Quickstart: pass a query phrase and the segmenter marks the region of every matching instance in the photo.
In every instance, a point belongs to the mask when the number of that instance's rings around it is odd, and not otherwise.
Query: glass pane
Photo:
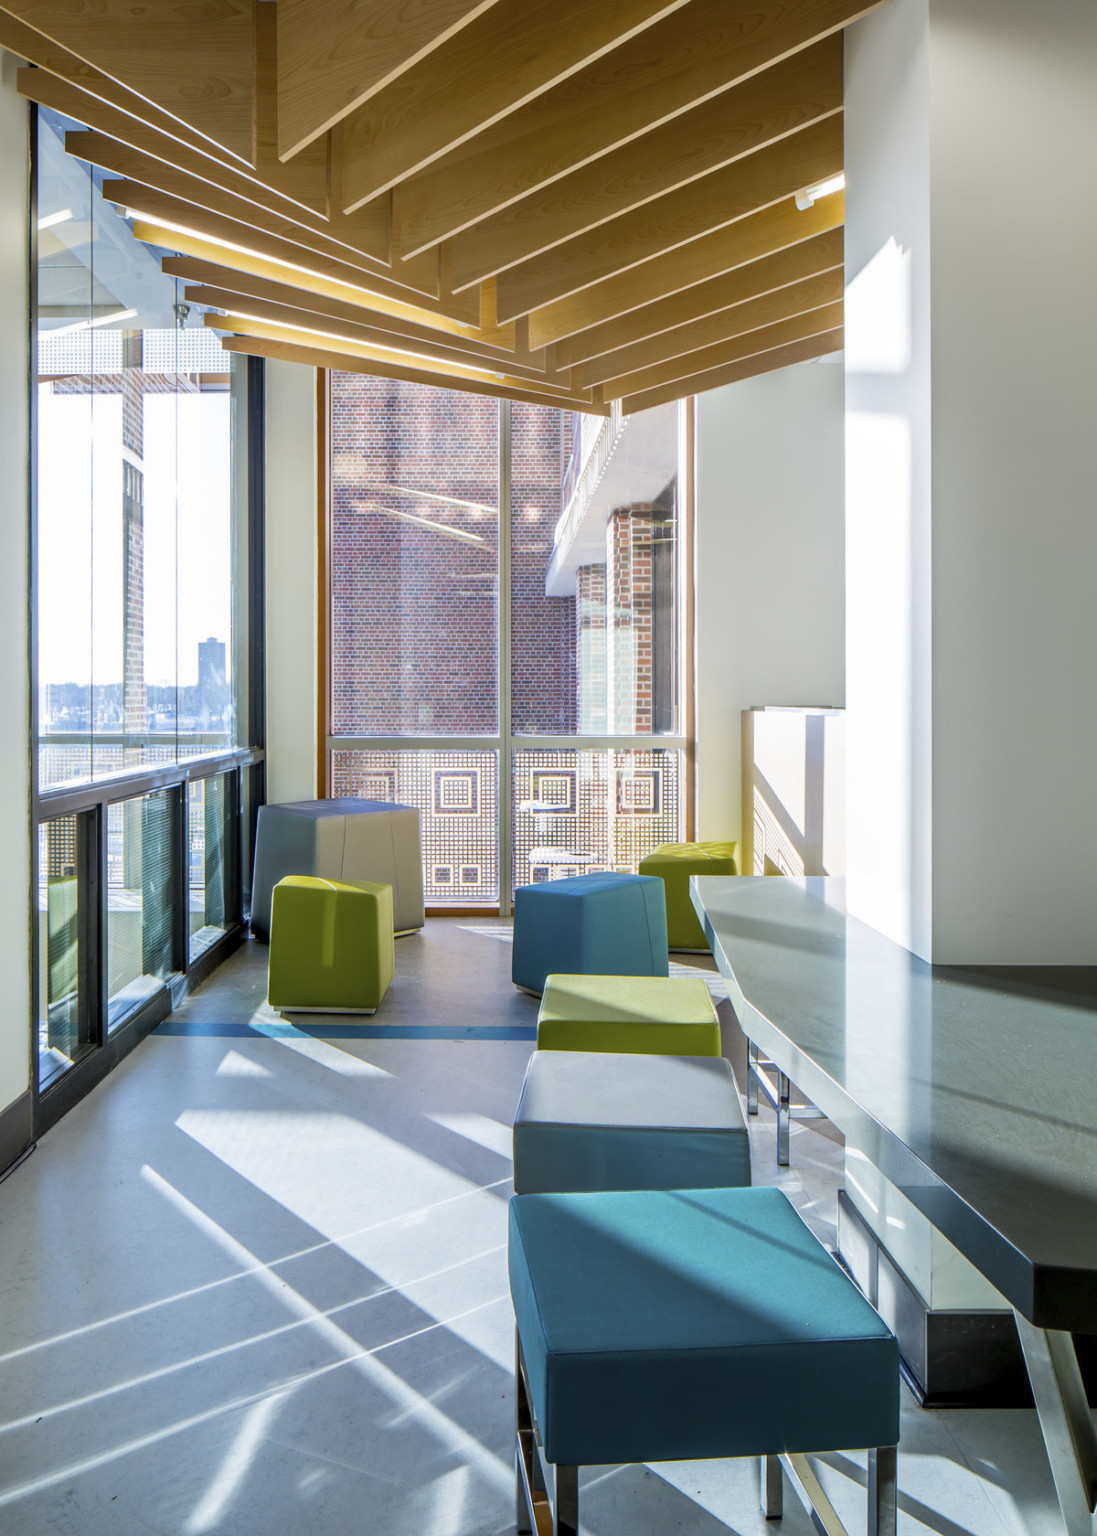
[[[498,402],[424,386],[335,372],[331,374],[333,653],[333,733],[345,735],[490,735],[498,730],[497,623],[498,579]]]
[[[678,840],[681,835],[681,752],[662,749],[619,751],[585,751],[577,748],[546,751],[522,750],[513,753],[514,886],[608,870],[636,871],[641,859],[660,843]]]
[[[515,403],[512,408],[512,663],[513,725],[516,734],[646,735],[678,731],[677,405],[669,405],[628,418],[562,415],[546,408]]]
[[[353,796],[418,806],[421,814],[425,899],[428,905],[498,903],[497,819],[498,815],[498,755],[493,751],[457,752],[431,751],[372,752],[342,750],[331,753],[334,796]]]
[[[86,834],[78,815],[56,818],[38,825],[39,948],[39,1087],[44,1088],[90,1050],[88,1001],[81,983],[82,937],[81,895],[78,875],[82,840]]]
[[[235,521],[245,522],[234,459],[231,378],[246,362],[226,355],[198,309],[185,303],[182,284],[162,274],[156,254],[134,240],[129,222],[101,194],[102,175],[63,151],[66,120],[42,108],[38,133],[39,253],[38,290],[38,502],[40,783],[82,781],[234,745],[232,585],[246,573],[245,546],[235,536]]]
[[[175,791],[163,791],[108,806],[107,888],[108,906],[108,1025],[112,1028],[156,992],[174,968],[174,821]]]
[[[192,962],[215,942],[228,926],[228,887],[226,879],[226,856],[229,846],[229,796],[226,774],[191,782],[188,787],[188,816],[189,958]]]

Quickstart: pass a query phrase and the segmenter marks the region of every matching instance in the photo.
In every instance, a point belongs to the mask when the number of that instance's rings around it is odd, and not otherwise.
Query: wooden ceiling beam
[[[133,116],[172,138],[215,157],[221,157],[246,170],[248,162],[183,121],[147,100],[0,8],[0,47],[36,66],[45,75],[79,88],[97,101]]]
[[[310,190],[303,182],[296,190],[306,195],[294,195],[266,181],[236,158],[195,134],[182,138],[133,114],[142,107],[138,98],[131,98],[128,108],[118,108],[70,80],[36,67],[17,71],[17,88],[23,97],[72,118],[94,132],[105,135],[141,152],[163,159],[198,176],[217,180],[223,187],[257,199],[272,209],[281,209],[291,216],[300,216],[301,210],[312,214],[315,226],[327,225],[327,168],[325,162],[322,179],[316,178]],[[165,114],[158,114],[161,121],[172,124]]]
[[[716,231],[531,313],[529,319],[531,345],[542,346],[649,304],[653,298],[681,291],[843,224],[843,194],[837,193],[818,199],[810,209],[800,211],[792,199],[743,218],[738,223]]]
[[[609,406],[589,397],[566,397],[525,387],[521,381],[496,378],[490,375],[482,379],[437,369],[413,368],[376,357],[351,355],[318,347],[304,347],[285,341],[255,336],[233,335],[221,339],[224,351],[284,360],[308,366],[392,379],[489,397],[507,399],[606,416],[610,413]]]
[[[364,108],[341,120],[333,136],[333,150],[341,164],[342,205],[348,212],[430,163],[667,15],[685,8],[686,0],[501,0],[410,71],[373,97]]]
[[[601,157],[484,220],[451,239],[453,288],[494,275],[557,246],[841,110],[843,97],[842,38],[837,33]],[[394,238],[401,255],[407,250],[399,216],[399,192],[394,205]]]
[[[812,361],[840,350],[844,344],[842,329],[837,329],[734,363],[622,398],[621,407],[623,415],[628,416],[655,406],[737,382],[798,363]]]
[[[335,257],[296,237],[291,238],[164,193],[140,183],[124,180],[103,182],[103,195],[110,201],[133,212],[145,225],[176,226],[179,233],[169,233],[164,243],[170,248],[183,250],[180,240],[190,235],[218,250],[226,265],[233,265],[237,254],[248,254],[281,266],[284,281],[297,269],[475,323],[478,318],[478,295],[440,298],[393,281],[381,264],[368,265],[365,256]],[[459,302],[469,296],[472,304]]]
[[[507,117],[400,185],[396,219],[401,251],[412,253],[456,234],[501,209],[824,38],[877,7],[884,0],[816,0],[692,0],[688,6]]]
[[[572,369],[572,376],[585,387],[673,359],[693,356],[703,349],[747,334],[780,321],[841,301],[844,289],[844,273],[841,267],[813,276],[745,302],[614,350]]]
[[[258,181],[160,136],[153,144],[150,130],[123,138],[94,130],[68,132],[64,138],[67,152],[115,174],[302,243],[307,247],[352,261],[365,256],[368,270],[389,269],[390,232],[388,212],[380,203],[372,207],[372,229],[362,222],[358,246],[336,238],[332,224],[324,217],[277,195]],[[437,256],[432,263],[428,253],[422,266],[409,271],[402,263],[398,280],[408,286],[428,288],[432,275],[437,283]],[[144,139],[140,147],[131,143],[132,136]],[[19,72],[40,76],[42,71]]]
[[[687,323],[695,322],[819,274],[844,268],[844,229],[836,228],[664,298],[654,300],[629,313],[574,334],[556,343],[552,349],[560,366],[572,366],[668,332]]]
[[[277,81],[280,155],[286,159],[296,156],[340,121],[491,7],[496,0],[278,0],[277,15],[280,60]]]
[[[298,269],[289,270],[262,257],[228,250],[189,236],[172,235],[152,225],[138,223],[138,237],[163,247],[170,243],[183,254],[161,257],[161,270],[170,277],[222,287],[230,291],[275,296],[291,293],[299,303],[333,299],[360,318],[377,324],[384,316],[458,337],[483,339],[494,345],[508,345],[509,327],[493,333],[481,332],[477,327],[416,305]]]
[[[58,4],[56,0],[4,0],[2,9],[107,76],[125,83],[126,87],[252,164],[254,156],[254,0],[217,0],[217,5],[193,6],[163,3],[134,5],[131,0],[97,0],[93,3]]]
[[[167,275],[241,300],[255,299],[274,304],[291,306],[318,317],[373,325],[412,337],[457,340],[505,359],[517,355],[535,367],[544,356],[523,351],[516,335],[517,327],[481,328],[414,311],[420,318],[410,318],[409,306],[380,307],[381,302],[366,292],[354,291],[354,297],[338,296],[338,285],[331,285],[333,292],[319,292],[298,286],[294,274],[287,274],[282,281],[184,256],[161,258],[161,269]]]
[[[501,319],[510,320],[563,299],[720,230],[725,229],[793,197],[798,190],[840,174],[843,162],[843,115],[835,114],[660,198],[581,235],[559,247],[499,275],[497,279],[497,312]]]
[[[694,352],[653,363],[647,367],[601,381],[606,398],[616,399],[638,394],[684,377],[691,377],[812,337],[841,329],[843,324],[843,304],[840,300],[751,331],[734,339],[718,342]]]
[[[292,296],[283,303],[202,285],[184,288],[185,302],[224,311],[228,318],[220,329],[235,329],[238,317],[302,330],[302,345],[322,345],[335,338],[379,347],[412,352],[438,361],[477,366],[559,388],[569,388],[568,382],[519,360],[514,355],[469,339],[453,338],[445,333],[382,316],[349,315],[349,306],[331,306],[335,313],[317,313],[306,296]]]

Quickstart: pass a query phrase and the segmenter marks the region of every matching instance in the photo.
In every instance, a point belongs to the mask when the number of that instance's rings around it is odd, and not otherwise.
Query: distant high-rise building
[[[226,682],[226,644],[211,636],[203,642],[199,642],[198,677],[199,690],[203,693],[215,689],[224,689]]]

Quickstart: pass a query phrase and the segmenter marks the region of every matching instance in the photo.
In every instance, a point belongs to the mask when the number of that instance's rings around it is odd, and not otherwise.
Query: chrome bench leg
[[[1097,1528],[1093,1517],[1097,1498],[1097,1436],[1071,1333],[1037,1327],[1015,1309],[1015,1320],[1067,1536],[1090,1536]]]
[[[579,1528],[578,1495],[578,1467],[557,1465],[554,1469],[555,1495],[553,1502],[552,1536],[578,1536]]]
[[[762,1513],[767,1520],[781,1518],[783,1513],[783,1477],[780,1459],[778,1455],[767,1455],[760,1458],[760,1500]]]
[[[897,1520],[897,1447],[889,1446],[870,1450],[868,1454],[868,1511],[867,1530],[868,1536],[895,1536]]]
[[[791,1108],[790,1101],[791,1086],[789,1076],[779,1071],[778,1080],[777,1128],[777,1164],[783,1167],[789,1165]]]

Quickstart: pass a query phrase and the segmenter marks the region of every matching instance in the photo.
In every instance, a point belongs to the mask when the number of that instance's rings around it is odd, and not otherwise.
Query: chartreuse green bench
[[[537,1025],[538,1050],[625,1052],[662,1055],[719,1056],[721,1051],[720,1025],[706,984],[701,978],[554,974],[546,979]]]
[[[737,842],[691,842],[659,845],[640,862],[639,871],[643,875],[662,879],[665,891],[668,942],[669,950],[709,952],[710,948],[690,898],[689,887],[690,877],[696,875],[735,875],[737,871]]]
[[[518,1194],[631,1189],[667,1189],[738,1186],[751,1184],[750,1146],[747,1125],[729,1062],[724,1057],[631,1054],[619,1055],[587,1051],[535,1051],[529,1062],[513,1127],[514,1190]]]
[[[517,1328],[517,1531],[573,1536],[579,1531],[579,1474],[584,1466],[743,1457],[760,1458],[762,1510],[771,1519],[781,1514],[782,1466],[827,1533],[843,1530],[807,1459],[808,1453],[868,1449],[868,1536],[894,1536],[896,1517],[896,1447],[899,1436],[899,1358],[896,1340],[848,1276],[805,1226],[782,1191],[762,1187],[517,1195],[510,1205],[509,1276]]]
[[[394,975],[393,893],[389,884],[325,879],[317,876],[292,875],[282,878],[274,887],[271,906],[268,1000],[271,1007],[287,1012],[374,1013],[383,999]]]

